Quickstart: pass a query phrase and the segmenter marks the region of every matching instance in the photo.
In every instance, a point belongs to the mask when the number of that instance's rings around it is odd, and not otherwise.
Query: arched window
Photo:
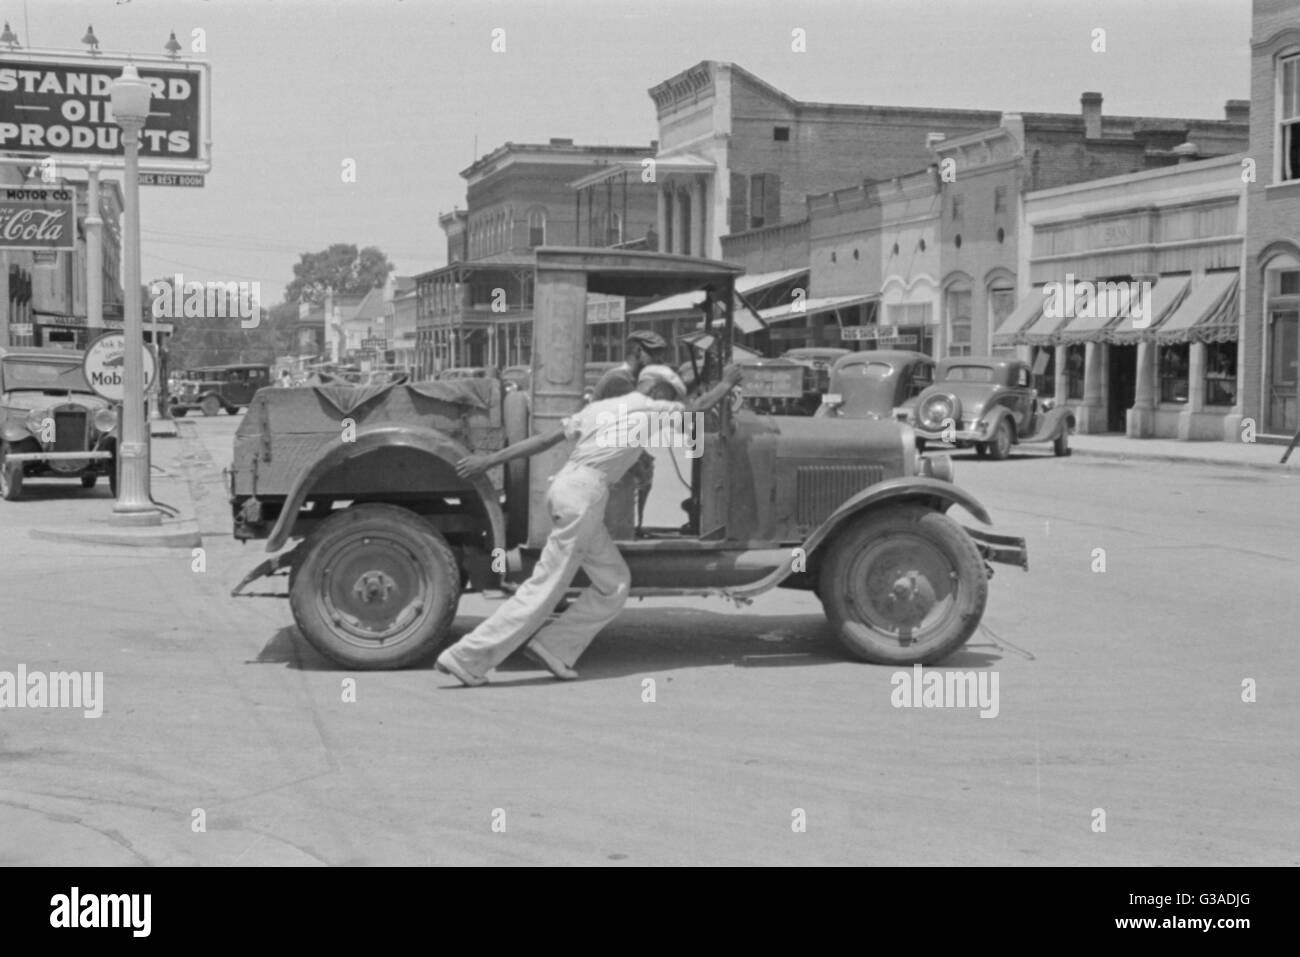
[[[546,245],[546,214],[544,209],[535,209],[530,211],[528,219],[529,227],[529,248]]]
[[[1014,274],[1003,270],[998,270],[986,280],[987,322],[989,354],[1014,356],[1016,351],[1014,346],[999,345],[994,338],[997,331],[1014,309],[1016,302],[1016,291]]]
[[[972,289],[969,280],[961,279],[950,284],[945,291],[945,318],[948,330],[948,344],[947,355],[952,356],[966,356],[972,354]]]

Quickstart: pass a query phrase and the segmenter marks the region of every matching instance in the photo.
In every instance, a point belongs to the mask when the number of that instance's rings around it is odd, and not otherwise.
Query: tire
[[[82,475],[80,478],[81,487],[84,489],[93,489],[95,486],[98,478],[98,474],[91,474],[89,475]]]
[[[992,460],[999,461],[1004,460],[1009,456],[1013,440],[1011,427],[1009,418],[1003,417],[996,428],[991,439],[987,444],[988,455]]]
[[[1053,441],[1053,451],[1055,456],[1060,457],[1070,456],[1069,439],[1068,431],[1063,430],[1059,436]]]
[[[924,453],[927,446],[927,439],[923,437],[917,437],[915,441],[916,449],[918,453]]]
[[[986,458],[988,454],[988,443],[982,442],[977,442],[973,444],[977,458]]]
[[[115,501],[118,495],[118,473],[119,461],[114,447],[113,452],[113,456],[110,460],[108,475],[110,494]]]
[[[461,576],[457,561],[442,535],[430,524],[409,510],[388,504],[366,504],[349,508],[320,523],[309,535],[291,581],[290,604],[298,628],[314,648],[338,664],[358,670],[400,669],[427,655],[444,642],[456,612],[461,591]],[[363,597],[358,590],[366,587],[370,597]]]
[[[218,415],[222,408],[222,404],[216,396],[210,395],[202,400],[199,404],[201,410],[204,415],[210,417]]]
[[[974,543],[957,523],[945,514],[919,506],[904,505],[880,508],[850,523],[839,533],[829,549],[820,574],[819,589],[825,612],[840,641],[854,656],[872,663],[894,665],[930,664],[942,660],[963,645],[978,626],[987,603],[988,587],[984,563]],[[895,597],[900,588],[912,590],[905,598]]]
[[[187,407],[174,406],[170,409],[170,413],[173,418],[182,418],[189,412]]]
[[[8,462],[9,443],[0,442],[0,498],[6,501],[14,501],[21,498],[23,485],[23,466],[21,462]]]
[[[529,465],[527,458],[520,458],[505,464],[506,522],[506,537],[508,547],[524,542],[528,533]],[[529,430],[529,412],[527,394],[517,390],[504,396],[502,412],[505,444],[511,445],[526,438]]]

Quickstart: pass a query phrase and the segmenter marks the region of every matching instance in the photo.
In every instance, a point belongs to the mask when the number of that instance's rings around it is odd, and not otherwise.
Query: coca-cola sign
[[[70,250],[75,248],[75,195],[71,188],[23,187],[0,187],[0,249]]]

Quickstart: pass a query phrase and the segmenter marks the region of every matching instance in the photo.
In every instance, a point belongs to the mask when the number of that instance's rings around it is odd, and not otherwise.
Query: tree
[[[369,246],[360,250],[353,244],[334,244],[321,252],[300,254],[300,262],[294,265],[294,278],[285,289],[285,302],[290,303],[319,303],[324,301],[328,290],[337,295],[363,295],[371,289],[384,286],[394,266],[378,247]]]

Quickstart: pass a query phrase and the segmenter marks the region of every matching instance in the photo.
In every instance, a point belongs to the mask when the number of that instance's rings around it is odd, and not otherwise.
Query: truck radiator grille
[[[55,430],[52,451],[86,451],[87,412],[83,409],[77,409],[56,409],[53,414]]]
[[[850,465],[801,466],[796,473],[796,520],[798,524],[808,526],[818,524],[854,494],[882,480],[884,476],[882,466]]]

